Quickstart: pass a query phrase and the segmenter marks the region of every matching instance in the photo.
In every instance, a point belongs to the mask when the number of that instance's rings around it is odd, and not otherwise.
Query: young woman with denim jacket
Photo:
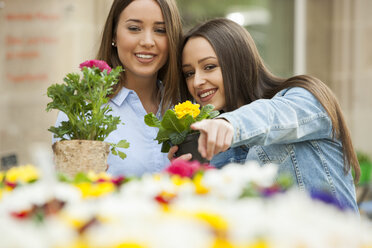
[[[249,33],[242,27],[228,19],[213,19],[194,28],[184,37],[182,49],[182,67],[184,78],[181,88],[181,94],[185,99],[193,99],[202,105],[210,103],[223,112],[218,119],[206,120],[193,124],[192,128],[201,132],[198,149],[202,155],[210,160],[212,164],[219,168],[231,162],[243,163],[250,160],[258,161],[262,166],[269,163],[279,164],[279,172],[290,173],[300,189],[310,191],[327,190],[337,199],[342,206],[358,212],[355,196],[355,188],[351,168],[355,171],[355,181],[359,178],[360,170],[346,123],[336,98],[329,88],[318,79],[304,75],[284,79],[274,76],[265,66]],[[174,146],[169,153],[169,157],[178,149]],[[189,159],[191,155],[184,155],[183,159]]]

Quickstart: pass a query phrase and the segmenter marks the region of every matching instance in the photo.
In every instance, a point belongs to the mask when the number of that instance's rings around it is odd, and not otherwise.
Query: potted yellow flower
[[[194,159],[203,162],[207,162],[201,156],[197,150],[198,146],[197,141],[200,133],[191,129],[190,125],[198,121],[205,119],[211,119],[219,115],[219,111],[215,110],[213,105],[209,104],[202,107],[200,110],[200,104],[194,104],[189,101],[185,101],[185,102],[178,104],[172,109],[167,110],[160,121],[152,112],[145,116],[145,122],[148,126],[160,128],[159,129],[156,139],[160,145],[162,144],[161,152],[168,152],[172,145],[178,145],[179,148],[175,156],[179,156],[186,153],[191,153]]]
[[[115,155],[119,155],[123,160],[127,155],[123,152],[116,149],[118,148],[128,148],[129,144],[126,140],[122,140],[116,144],[107,143],[103,140],[113,131],[117,129],[117,125],[121,124],[120,117],[110,115],[112,110],[108,103],[110,99],[108,95],[112,94],[113,86],[118,83],[118,79],[123,69],[119,66],[112,70],[104,61],[96,60],[88,60],[79,65],[82,72],[82,77],[76,73],[69,73],[64,79],[64,83],[51,85],[47,90],[47,95],[53,100],[47,104],[47,111],[54,109],[64,112],[68,116],[68,121],[62,121],[60,126],[52,126],[48,130],[54,134],[54,138],[61,139],[53,145],[53,148],[57,170],[73,177],[77,172],[84,172],[93,171],[98,173],[106,170],[107,166],[107,157],[110,151]]]

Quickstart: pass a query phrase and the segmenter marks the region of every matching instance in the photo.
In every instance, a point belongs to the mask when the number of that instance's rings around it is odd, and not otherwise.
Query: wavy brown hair
[[[352,167],[355,173],[355,181],[358,182],[360,175],[360,168],[352,142],[349,130],[337,99],[331,90],[320,80],[314,77],[306,75],[300,75],[285,79],[276,76],[271,73],[264,64],[261,58],[254,42],[248,31],[241,26],[230,20],[222,18],[217,18],[201,24],[192,29],[184,36],[181,47],[181,52],[189,39],[193,37],[203,37],[211,44],[217,56],[221,68],[224,85],[226,104],[226,111],[232,111],[243,105],[248,104],[258,99],[270,99],[282,89],[294,87],[300,87],[304,88],[313,94],[325,109],[329,116],[332,122],[332,134],[342,142],[342,146],[345,174]],[[191,95],[188,91],[185,79],[182,78],[180,87],[182,100],[192,99]]]
[[[158,79],[161,80],[164,86],[164,93],[162,101],[161,112],[164,113],[166,109],[178,102],[179,98],[178,89],[180,78],[180,66],[178,58],[180,57],[179,51],[179,47],[182,37],[182,25],[180,15],[175,0],[153,0],[158,3],[162,12],[166,28],[166,33],[168,40],[168,47],[169,51],[168,55],[168,59],[164,66],[158,71]],[[112,42],[115,40],[118,21],[122,12],[133,0],[114,0],[109,13],[103,30],[101,44],[96,58],[107,62],[112,67],[123,66],[119,58],[116,47],[112,47]],[[111,97],[115,96],[121,89],[124,85],[125,76],[125,72],[123,72],[120,79],[120,82],[115,86],[113,95]]]

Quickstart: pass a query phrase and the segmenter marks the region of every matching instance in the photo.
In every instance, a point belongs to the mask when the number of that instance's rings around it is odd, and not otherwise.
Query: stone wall
[[[57,112],[45,112],[46,105],[49,101],[46,92],[47,87],[53,83],[60,83],[67,72],[78,71],[79,64],[84,60],[94,58],[98,47],[101,32],[111,1],[107,0],[34,0],[30,1],[22,0],[6,0],[0,2],[0,136],[0,157],[5,158],[16,154],[18,164],[31,163],[32,147],[36,144],[41,143],[50,148],[52,135],[47,129],[55,123]]]
[[[372,48],[371,44],[372,34],[372,17],[371,13],[372,5],[372,1],[368,0],[307,0],[307,72],[318,77],[330,86],[337,96],[346,117],[352,136],[356,150],[366,152],[372,157],[372,146],[370,143],[372,139],[372,133],[369,127],[372,122],[372,97],[370,97],[372,90]]]

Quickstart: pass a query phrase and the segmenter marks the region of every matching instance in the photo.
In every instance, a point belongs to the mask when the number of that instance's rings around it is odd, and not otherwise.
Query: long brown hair
[[[342,143],[342,147],[345,173],[349,171],[351,166],[355,173],[355,181],[358,182],[360,175],[360,168],[351,139],[350,133],[336,96],[333,93],[322,81],[314,77],[305,75],[296,76],[286,79],[281,78],[274,75],[268,70],[260,56],[255,44],[249,32],[241,26],[230,20],[222,18],[217,18],[201,24],[192,29],[184,36],[181,47],[181,52],[189,39],[193,37],[203,37],[211,44],[217,56],[221,68],[224,85],[226,103],[225,107],[227,111],[232,111],[243,105],[248,104],[258,99],[270,99],[282,89],[294,87],[300,87],[304,88],[313,94],[325,109],[331,119],[333,136],[339,139]],[[187,89],[186,83],[184,77],[180,86],[182,100],[191,99],[192,97]]]
[[[166,33],[168,40],[169,53],[167,63],[158,71],[158,79],[161,80],[164,86],[164,93],[162,101],[162,107],[161,112],[164,113],[166,109],[172,105],[176,104],[179,99],[178,89],[180,77],[180,67],[178,58],[180,57],[179,50],[179,45],[182,38],[182,25],[180,15],[175,0],[153,0],[158,3],[162,12],[166,28]],[[115,40],[118,21],[122,12],[133,0],[114,0],[107,18],[102,35],[102,38],[99,50],[96,58],[107,62],[112,67],[123,66],[119,58],[116,47],[112,46],[112,42]],[[121,76],[120,82],[114,87],[114,93],[111,97],[115,96],[120,91],[124,84],[125,76],[125,71]]]

